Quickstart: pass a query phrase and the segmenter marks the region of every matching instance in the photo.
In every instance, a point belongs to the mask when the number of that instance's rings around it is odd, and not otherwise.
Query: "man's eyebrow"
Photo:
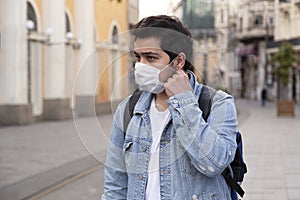
[[[154,52],[150,51],[148,52],[144,52],[140,53],[140,54],[135,51],[134,52],[134,53],[136,56],[139,55],[137,56],[142,55],[147,55],[145,56],[150,55],[155,55],[159,56],[161,54]]]

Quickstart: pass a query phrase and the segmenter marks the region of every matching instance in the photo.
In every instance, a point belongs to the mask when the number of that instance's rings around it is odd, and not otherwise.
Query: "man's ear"
[[[183,69],[184,66],[186,61],[186,56],[182,51],[181,54],[180,52],[176,58],[175,67],[177,69]]]

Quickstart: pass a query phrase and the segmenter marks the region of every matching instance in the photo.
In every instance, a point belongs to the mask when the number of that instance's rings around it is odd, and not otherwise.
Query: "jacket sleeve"
[[[102,200],[106,200],[127,199],[127,185],[128,179],[125,165],[123,149],[124,139],[125,134],[123,130],[123,120],[124,108],[127,101],[126,98],[118,107],[114,115],[113,123],[109,141],[108,151],[107,152],[105,165],[104,176],[104,193],[102,196]]]
[[[191,91],[170,97],[167,102],[172,115],[174,127],[176,132],[176,138],[187,154],[190,158],[193,166],[199,171],[205,175],[211,177],[219,174],[231,163],[234,158],[236,147],[236,143],[235,139],[236,137],[237,119],[234,101],[233,97],[221,91],[218,91],[213,100],[210,115],[208,118],[207,123],[202,117],[202,112],[199,107],[197,99]]]

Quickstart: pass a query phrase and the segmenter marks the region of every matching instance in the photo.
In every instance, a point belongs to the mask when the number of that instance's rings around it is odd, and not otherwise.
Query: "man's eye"
[[[147,59],[150,61],[156,60],[158,58],[151,56],[147,56]]]
[[[140,61],[140,56],[136,56],[134,57],[136,61]]]

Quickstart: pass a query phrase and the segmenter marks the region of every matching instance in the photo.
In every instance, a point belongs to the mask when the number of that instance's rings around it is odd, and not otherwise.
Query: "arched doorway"
[[[28,71],[28,100],[29,104],[32,104],[32,111],[34,116],[38,116],[42,114],[42,98],[43,100],[42,93],[42,67],[41,50],[41,46],[39,43],[31,41],[30,38],[30,34],[34,34],[39,31],[39,27],[37,11],[35,6],[34,5],[31,1],[27,1],[27,22],[29,22],[33,25],[28,30],[28,45],[27,43],[28,51],[28,57],[27,61]]]

